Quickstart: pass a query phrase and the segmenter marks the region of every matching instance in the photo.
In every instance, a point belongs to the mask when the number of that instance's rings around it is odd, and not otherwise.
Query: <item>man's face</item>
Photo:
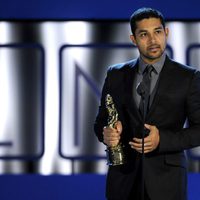
[[[135,35],[131,35],[130,37],[132,41],[138,48],[141,56],[143,60],[147,63],[151,64],[157,62],[162,55],[166,47],[167,38],[168,34],[168,29],[163,27],[159,18],[147,18],[149,19],[144,19],[138,22],[137,23],[137,27],[135,33]]]

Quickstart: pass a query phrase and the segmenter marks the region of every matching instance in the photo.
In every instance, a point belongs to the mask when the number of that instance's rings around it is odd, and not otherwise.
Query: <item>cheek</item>
[[[143,41],[138,42],[138,45],[137,45],[139,49],[145,49],[146,47],[146,43]]]
[[[162,46],[166,46],[166,43],[167,41],[165,37],[161,37],[160,39],[159,37],[159,42]]]
[[[141,44],[143,45],[140,45],[140,47],[138,47],[140,51],[144,53],[145,52],[147,51],[147,48],[145,44]]]

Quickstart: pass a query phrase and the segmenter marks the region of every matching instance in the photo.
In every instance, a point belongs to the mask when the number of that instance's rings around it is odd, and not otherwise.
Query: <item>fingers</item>
[[[156,126],[152,126],[152,125],[145,124],[145,127],[150,130],[149,137],[148,135],[145,139],[144,137],[144,153],[148,153],[153,151],[158,147],[160,139],[159,132],[159,131]],[[142,153],[142,148],[143,150],[142,143],[142,139],[137,138],[133,138],[133,141],[130,141],[129,143],[131,147],[132,148],[137,151],[137,152]]]
[[[120,136],[122,131],[122,125],[120,121],[118,121],[117,123],[116,121],[115,128],[108,127],[104,127],[103,132],[104,142],[106,145],[111,147],[112,146],[117,146],[120,140]]]
[[[120,138],[120,136],[118,132],[114,131],[110,132],[105,129],[104,128],[104,133],[103,131],[104,137],[104,143],[108,146],[117,146],[119,142]]]
[[[129,142],[129,143],[131,147],[132,148],[136,150],[137,152],[142,153],[142,139],[134,138],[133,137],[133,141]],[[148,152],[152,151],[153,144],[152,143],[149,139],[145,138],[144,143],[144,153],[148,153]]]

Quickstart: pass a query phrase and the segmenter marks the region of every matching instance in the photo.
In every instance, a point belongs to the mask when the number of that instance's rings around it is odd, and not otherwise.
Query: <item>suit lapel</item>
[[[125,106],[126,104],[127,111],[131,117],[136,117],[140,120],[142,120],[142,117],[136,105],[136,103],[133,97],[133,89],[134,78],[137,72],[138,60],[135,60],[129,67],[125,74],[125,81],[124,85],[125,95]]]
[[[152,102],[151,106],[147,115],[147,119],[150,118],[156,107],[156,106],[159,102],[160,97],[163,93],[167,91],[167,86],[169,83],[168,79],[173,75],[171,71],[172,71],[171,68],[171,62],[169,58],[167,57],[166,56],[166,60],[163,67],[162,71],[161,71],[157,86],[157,90],[156,90],[154,98]]]

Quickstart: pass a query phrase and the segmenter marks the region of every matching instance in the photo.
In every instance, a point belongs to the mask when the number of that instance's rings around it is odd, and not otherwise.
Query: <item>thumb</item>
[[[150,131],[152,127],[152,126],[148,124],[144,124],[145,128],[149,129]]]
[[[115,124],[115,127],[120,134],[122,131],[122,125],[121,121],[117,121]]]

